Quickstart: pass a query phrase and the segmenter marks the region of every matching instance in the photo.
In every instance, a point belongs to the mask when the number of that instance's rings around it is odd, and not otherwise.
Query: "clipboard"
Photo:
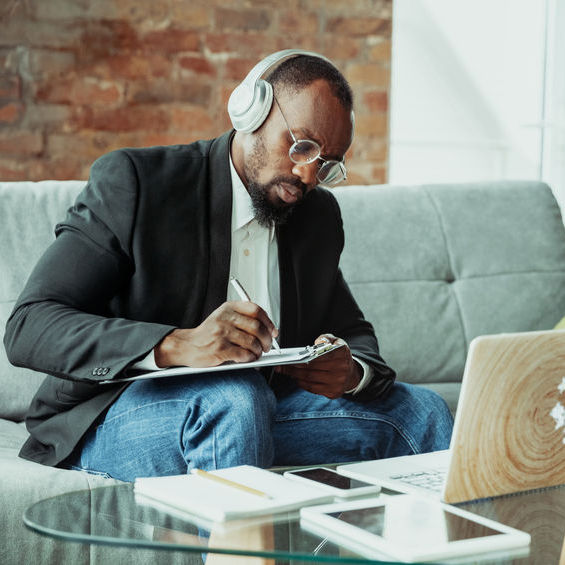
[[[171,377],[185,375],[209,373],[231,370],[238,370],[292,364],[308,363],[322,356],[343,346],[343,344],[322,343],[310,346],[291,348],[284,348],[279,351],[272,349],[264,354],[258,359],[254,361],[241,363],[229,362],[213,367],[193,367],[183,366],[167,368],[151,371],[129,370],[122,378],[99,381],[99,384],[110,384],[145,379]]]

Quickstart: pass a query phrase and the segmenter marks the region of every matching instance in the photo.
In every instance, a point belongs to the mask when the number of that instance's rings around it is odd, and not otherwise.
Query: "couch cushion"
[[[36,182],[0,183],[0,247],[2,251],[0,262],[0,337],[4,337],[5,325],[15,302],[33,267],[45,249],[54,239],[54,225],[63,219],[67,208],[72,204],[76,196],[85,183],[84,181],[44,181]],[[32,397],[43,379],[43,375],[26,369],[15,368],[8,362],[4,348],[0,348],[0,417],[18,421],[22,419]]]
[[[22,518],[25,508],[42,499],[69,491],[87,489],[96,486],[116,484],[117,481],[95,477],[82,472],[70,471],[48,467],[21,459],[17,455],[22,443],[29,436],[23,424],[0,419],[0,468],[2,472],[0,495],[0,528],[3,540],[0,555],[3,564],[38,563],[90,563],[90,552],[88,546],[61,542],[40,536],[25,527]]]
[[[341,264],[345,277],[365,314],[375,327],[383,356],[397,372],[400,380],[416,383],[455,383],[461,380],[469,342],[477,335],[492,333],[526,331],[552,328],[565,311],[565,231],[558,205],[547,185],[535,182],[495,182],[411,187],[341,187],[333,190],[342,210],[346,235],[346,244]]]

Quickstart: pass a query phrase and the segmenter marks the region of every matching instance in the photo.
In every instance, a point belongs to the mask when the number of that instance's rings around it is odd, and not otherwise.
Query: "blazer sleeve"
[[[365,319],[342,274],[340,269],[337,276],[333,293],[332,306],[328,311],[329,315],[326,327],[335,328],[335,334],[345,340],[350,348],[353,355],[366,362],[371,368],[373,373],[370,382],[360,391],[354,395],[355,400],[370,401],[388,394],[394,383],[396,376],[395,371],[386,364],[379,351],[378,341],[372,325]]]
[[[93,165],[88,183],[63,222],[56,227],[56,240],[47,250],[31,274],[7,323],[4,341],[9,360],[16,366],[23,366],[59,377],[76,381],[93,382],[114,378],[131,363],[143,356],[174,328],[168,325],[137,321],[117,316],[110,306],[113,299],[126,289],[134,267],[131,257],[132,235],[136,217],[138,186],[135,169],[127,153],[119,151],[104,156]]]
[[[333,333],[347,342],[353,354],[360,359],[366,362],[372,369],[373,373],[371,381],[360,391],[354,395],[355,400],[370,401],[387,395],[393,386],[396,376],[395,371],[389,367],[380,354],[378,341],[371,323],[366,320],[339,268],[338,268],[334,279],[334,283],[325,323],[325,327],[333,329]],[[343,248],[344,239],[342,218],[337,202],[333,196],[330,199],[333,205],[340,236],[340,255]]]

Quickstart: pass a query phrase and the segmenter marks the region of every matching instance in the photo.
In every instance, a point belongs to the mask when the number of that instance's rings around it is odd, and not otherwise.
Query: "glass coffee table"
[[[135,497],[132,484],[122,484],[85,491],[71,492],[41,501],[28,508],[24,515],[24,521],[27,527],[43,535],[73,542],[190,553],[194,555],[188,562],[199,563],[202,554],[207,554],[206,563],[210,565],[221,555],[247,556],[241,563],[253,562],[251,556],[266,558],[262,563],[392,563],[384,555],[382,561],[369,560],[354,552],[302,529],[297,513],[230,522],[210,529],[180,513],[146,504]],[[565,531],[565,486],[487,500],[458,506],[469,511],[530,533],[532,538],[529,554],[524,556],[508,555],[484,556],[473,558],[472,562],[525,564],[529,563],[552,564],[565,563],[564,535]]]

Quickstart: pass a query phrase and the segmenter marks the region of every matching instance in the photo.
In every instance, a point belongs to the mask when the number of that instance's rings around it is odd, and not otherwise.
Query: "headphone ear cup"
[[[252,92],[248,84],[244,80],[232,93],[228,102],[228,111],[233,127],[238,131],[249,133],[254,131],[260,127],[267,117],[272,106],[273,98],[273,92],[272,85],[264,80],[260,79],[255,83],[255,87]]]

